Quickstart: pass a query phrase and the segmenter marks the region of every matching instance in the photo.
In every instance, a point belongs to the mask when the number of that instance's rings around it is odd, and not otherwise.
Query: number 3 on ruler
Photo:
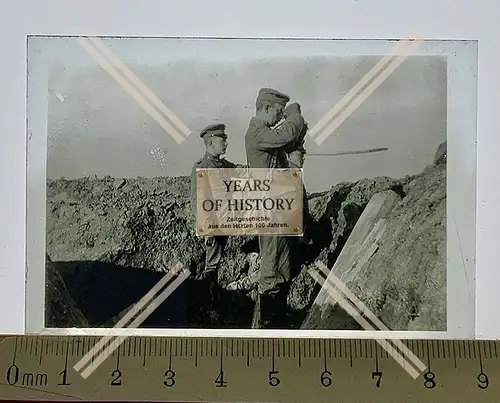
[[[175,385],[175,372],[172,370],[170,369],[166,371],[164,377],[165,375],[164,385],[168,387],[171,387]]]

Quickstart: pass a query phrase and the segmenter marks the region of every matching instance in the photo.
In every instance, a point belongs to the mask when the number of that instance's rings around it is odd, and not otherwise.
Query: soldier
[[[206,150],[205,155],[195,162],[191,174],[191,205],[196,218],[196,168],[233,168],[242,166],[228,161],[220,156],[226,153],[227,143],[226,124],[214,124],[206,127],[200,133],[200,137],[203,139]],[[210,299],[208,308],[213,322],[219,322],[219,296],[218,273],[225,245],[227,241],[227,236],[207,236],[203,238],[206,252],[205,265],[203,276],[206,280],[208,284],[209,294]]]
[[[290,100],[289,96],[271,88],[261,88],[256,100],[256,115],[251,118],[245,137],[245,142],[247,161],[250,168],[288,168],[289,165],[286,152],[301,142],[305,136],[306,126],[298,103],[293,103],[284,108]],[[259,296],[256,306],[260,309],[256,313],[259,318],[259,327],[265,328],[281,327],[287,325],[284,321],[287,309],[286,301],[291,273],[291,245],[287,237],[279,236],[260,236],[259,241],[259,246],[261,257],[261,273],[258,286]],[[279,121],[284,116],[284,121],[278,126],[272,129]]]
[[[288,154],[288,158],[290,167],[297,168],[303,168],[306,151],[304,147],[304,141],[302,141],[297,147]],[[308,229],[311,223],[311,217],[309,213],[308,203],[307,198],[307,193],[304,185],[303,188],[303,209],[304,237],[298,242],[310,243]]]

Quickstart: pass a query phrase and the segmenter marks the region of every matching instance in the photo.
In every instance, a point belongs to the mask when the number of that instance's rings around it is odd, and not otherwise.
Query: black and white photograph
[[[120,325],[144,297],[176,267],[185,269],[165,297],[137,328],[159,334],[203,330],[255,332],[266,329],[331,336],[340,331],[366,332],[377,331],[442,333],[451,336],[474,331],[474,313],[477,42],[424,40],[420,43],[395,39],[359,40],[94,37],[33,36],[28,38],[27,119],[27,328],[34,330],[109,329]],[[300,233],[264,235],[249,233],[203,235],[196,229],[196,169],[233,169],[237,167],[298,169],[302,172]],[[411,52],[398,49],[413,43]]]

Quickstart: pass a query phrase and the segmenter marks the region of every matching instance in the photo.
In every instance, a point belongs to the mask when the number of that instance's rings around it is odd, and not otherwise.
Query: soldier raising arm
[[[245,137],[245,145],[248,164],[250,168],[288,168],[287,151],[293,148],[306,135],[305,122],[298,104],[292,104],[285,108],[289,100],[289,96],[273,89],[263,87],[259,92],[256,101],[256,114],[250,121]],[[291,244],[287,238],[282,236],[259,236],[259,248],[261,259],[260,277],[258,281],[258,309],[255,316],[259,318],[257,327],[264,328],[273,328],[286,326],[287,306],[286,300],[291,277]],[[284,115],[285,121],[277,127],[272,129]]]
[[[305,133],[305,122],[301,112],[299,104],[295,103],[285,106],[290,99],[288,95],[282,93],[276,90],[267,88],[262,88],[259,92],[256,102],[256,114],[250,121],[248,130],[245,137],[245,143],[248,162],[249,166],[253,168],[265,168],[286,167],[286,149],[300,141]],[[285,121],[276,128],[271,128],[278,123],[282,117],[285,117]]]

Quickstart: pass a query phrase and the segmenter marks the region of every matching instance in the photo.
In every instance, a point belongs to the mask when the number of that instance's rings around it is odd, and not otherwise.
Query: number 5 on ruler
[[[275,387],[279,385],[280,383],[280,379],[276,376],[278,375],[278,371],[276,371],[272,370],[274,371],[269,371],[269,385]]]

